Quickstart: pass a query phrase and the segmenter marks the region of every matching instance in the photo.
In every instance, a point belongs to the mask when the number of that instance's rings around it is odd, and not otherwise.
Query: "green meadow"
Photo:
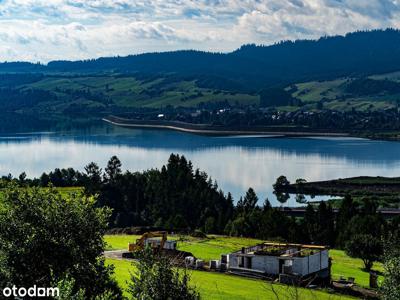
[[[348,277],[352,277],[356,279],[355,282],[359,285],[365,287],[369,287],[369,273],[364,270],[363,263],[361,259],[355,259],[346,255],[345,251],[332,249],[330,252],[330,256],[332,259],[332,278],[337,279],[341,276],[348,278]],[[373,270],[379,272],[377,273],[383,272],[383,268],[382,263],[376,262],[378,263],[374,263]],[[380,281],[384,278],[379,275],[379,279]]]
[[[66,196],[74,194],[78,194],[84,191],[82,187],[55,187],[57,188],[53,188],[57,191],[63,196]],[[4,193],[2,189],[0,189],[0,198],[2,197],[3,193]],[[49,189],[47,188],[42,188],[45,189]]]
[[[381,94],[360,97],[346,93],[345,86],[352,78],[339,78],[334,80],[324,81],[315,81],[300,83],[298,83],[291,87],[287,87],[286,90],[289,90],[294,87],[294,90],[292,96],[301,100],[309,110],[314,109],[312,105],[324,99],[324,108],[333,110],[344,111],[350,111],[354,109],[361,111],[378,110],[396,107],[395,103],[398,98],[398,94],[393,95]],[[386,79],[394,81],[397,81],[399,77],[399,72],[396,73],[382,74],[374,76],[370,76],[371,79],[380,80]]]

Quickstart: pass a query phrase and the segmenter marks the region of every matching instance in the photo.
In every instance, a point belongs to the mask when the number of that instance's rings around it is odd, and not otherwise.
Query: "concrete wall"
[[[279,274],[279,261],[280,260],[275,257],[269,256],[254,256],[252,259],[252,268],[258,270],[265,272],[268,274]]]
[[[329,267],[329,252],[328,250],[324,250],[321,252],[322,260],[321,258],[322,264],[322,265],[321,269],[325,269]]]
[[[305,258],[299,257],[295,257],[291,259],[293,260],[292,267],[292,272],[298,274],[302,275],[306,274],[307,266],[307,261],[303,259]]]
[[[269,274],[279,274],[279,260],[277,257],[257,255],[253,255],[255,256],[248,256],[251,257],[251,269],[252,269],[268,273]],[[234,254],[229,254],[228,257],[228,264],[229,268],[238,268],[239,266],[239,261],[242,257]],[[244,262],[244,268],[250,268],[247,264],[247,260],[245,257]]]
[[[313,255],[309,256],[309,273],[313,273],[321,270],[322,269],[328,268],[329,261],[329,257],[328,252],[329,251],[325,250],[323,251],[322,251]]]
[[[302,276],[310,274],[328,268],[329,264],[329,254],[328,250],[324,250],[318,253],[305,257],[294,257],[286,259],[288,260],[292,260],[292,272],[298,274]],[[283,271],[279,269],[279,258],[272,256],[255,255],[251,257],[251,269],[265,272],[268,274],[272,274],[277,275]],[[242,257],[235,254],[228,254],[228,268],[239,268],[239,262]],[[244,259],[244,268],[250,268],[247,264],[247,259]]]
[[[173,250],[177,249],[176,248],[176,243],[177,245],[176,241],[172,240],[167,240],[164,245],[164,249]]]
[[[322,251],[317,253],[306,257],[294,257],[293,260],[293,272],[299,274],[303,276],[306,275],[328,268],[329,264],[329,254],[328,250],[324,250]]]
[[[228,267],[236,268],[238,267],[238,263],[237,256],[234,254],[228,254]]]

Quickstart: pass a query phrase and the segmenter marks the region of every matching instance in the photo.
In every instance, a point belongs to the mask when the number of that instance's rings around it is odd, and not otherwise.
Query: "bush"
[[[150,248],[146,248],[142,251],[137,253],[139,260],[133,264],[137,267],[137,271],[131,276],[131,281],[129,285],[129,291],[133,299],[148,300],[163,300],[167,299],[182,300],[190,300],[199,299],[200,297],[197,291],[189,285],[190,278],[185,269],[178,269],[173,267],[172,263],[167,257],[155,255]]]
[[[385,243],[384,252],[384,260],[383,258],[384,266],[384,281],[382,287],[382,299],[387,300],[395,300],[400,299],[400,237],[396,235],[390,235]]]

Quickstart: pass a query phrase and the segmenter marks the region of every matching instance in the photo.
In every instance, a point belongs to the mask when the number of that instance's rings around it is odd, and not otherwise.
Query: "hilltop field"
[[[237,107],[245,106],[260,105],[260,93],[224,88],[213,88],[211,84],[205,85],[198,79],[164,75],[143,76],[135,75],[89,75],[59,74],[57,75],[25,75],[30,78],[15,80],[11,83],[7,79],[9,75],[1,75],[6,78],[0,84],[1,91],[0,96],[16,98],[13,103],[1,103],[1,105],[20,113],[40,114],[51,111],[56,114],[66,114],[99,113],[104,114],[121,111],[125,109],[146,108],[151,109],[164,108],[168,106],[190,108],[213,106],[222,104]],[[355,109],[360,111],[385,109],[396,107],[400,94],[400,72],[391,73],[371,76],[363,79],[358,79],[349,77],[326,81],[314,81],[292,84],[285,88],[292,97],[301,101],[301,107],[297,101],[294,105],[277,104],[280,110],[294,111],[300,108],[307,110],[322,109],[320,108],[342,111],[348,111]],[[31,96],[29,101],[24,99]]]
[[[392,73],[373,75],[360,79],[348,77],[325,81],[313,81],[295,84],[286,88],[291,94],[294,97],[301,100],[305,106],[311,109],[321,109],[321,108],[339,111],[349,111],[354,110],[361,111],[389,109],[397,107],[400,94],[400,72],[392,72]]]
[[[207,299],[274,299],[272,287],[276,290],[282,299],[289,299],[294,291],[287,287],[276,284],[272,286],[264,281],[245,278],[213,272],[191,271],[192,282],[198,287],[202,295]],[[178,240],[178,249],[190,252],[198,258],[208,261],[211,259],[219,259],[221,254],[226,254],[237,250],[243,247],[257,244],[262,241],[253,239],[211,235],[205,239],[195,238],[187,236],[174,236],[169,238]],[[363,264],[361,260],[348,257],[342,250],[330,250],[330,255],[332,259],[332,279],[338,279],[341,277],[354,277],[357,284],[364,287],[368,287],[369,281],[369,273],[363,270]],[[116,277],[120,285],[126,289],[130,274],[134,268],[129,261],[125,261],[112,259],[108,259],[107,262],[115,266]],[[129,242],[133,242],[141,236],[129,235],[106,235],[105,240],[107,244],[107,250],[119,250],[126,249]],[[330,294],[328,290],[314,291],[304,289],[300,289],[300,299],[352,299],[351,297],[333,294]],[[381,263],[376,263],[373,268],[379,272],[383,271]]]

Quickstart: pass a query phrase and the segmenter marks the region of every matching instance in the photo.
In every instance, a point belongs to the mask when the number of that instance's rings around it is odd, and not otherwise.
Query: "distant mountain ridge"
[[[400,70],[400,31],[393,29],[366,31],[350,33],[343,36],[323,37],[317,40],[309,40],[287,41],[268,46],[245,45],[230,53],[213,53],[190,50],[132,55],[124,57],[109,57],[80,61],[53,61],[45,65],[20,62],[0,64],[0,72],[76,73],[83,74],[89,73],[148,74],[167,74],[178,77],[200,79],[211,77],[211,81],[216,87],[231,90],[257,91],[263,88],[274,86],[286,86],[291,83],[315,80],[326,80],[342,77],[359,77]]]

